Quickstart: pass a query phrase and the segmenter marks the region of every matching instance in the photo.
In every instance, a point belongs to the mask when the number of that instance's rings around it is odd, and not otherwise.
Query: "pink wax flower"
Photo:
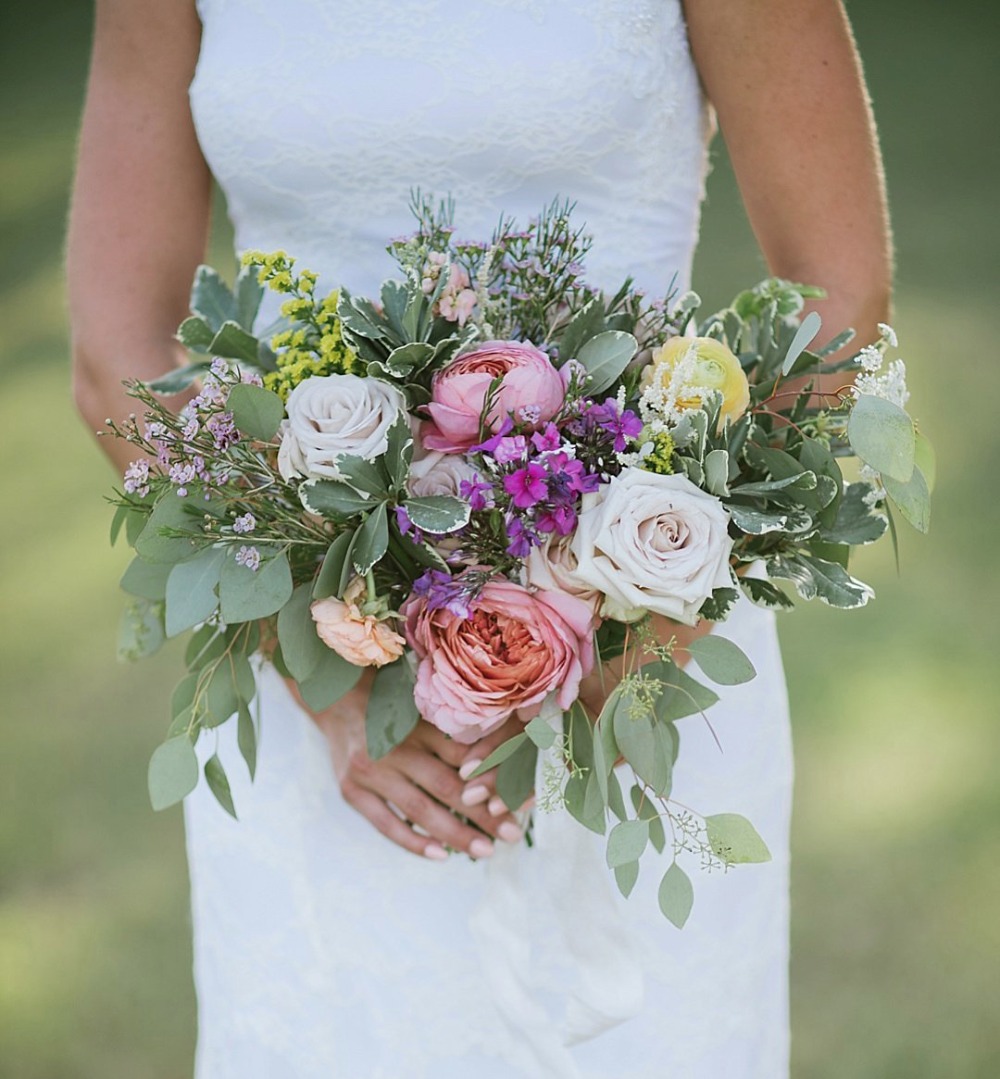
[[[432,384],[432,399],[427,407],[431,420],[421,433],[423,444],[428,449],[449,453],[464,452],[480,441],[480,420],[491,383],[499,377],[502,381],[487,422],[487,429],[496,432],[511,412],[517,420],[537,429],[555,416],[563,404],[565,393],[563,381],[545,353],[527,343],[512,341],[490,341],[459,357],[435,374]]]
[[[425,597],[412,596],[403,607],[406,637],[419,660],[415,691],[416,703],[423,717],[462,744],[469,744],[503,724],[515,711],[524,722],[537,715],[546,696],[556,690],[558,706],[568,708],[578,695],[580,680],[593,669],[592,609],[581,600],[564,593],[545,591],[532,592],[513,582],[498,578],[485,584],[469,617],[463,618],[444,608],[430,610]]]

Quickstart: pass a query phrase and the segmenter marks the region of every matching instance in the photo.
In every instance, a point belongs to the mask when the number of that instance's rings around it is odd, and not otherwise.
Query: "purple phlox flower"
[[[430,569],[414,582],[412,594],[426,599],[426,605],[429,610],[447,610],[459,618],[467,619],[473,611],[474,589],[460,577],[454,577],[446,571]]]
[[[239,440],[240,436],[236,428],[232,414],[228,412],[223,412],[212,416],[207,420],[205,425],[213,439],[216,449],[224,450]]]
[[[504,478],[504,487],[506,491],[512,498],[514,505],[523,509],[534,506],[547,495],[547,471],[545,467],[535,462],[531,462]]]
[[[124,489],[127,493],[136,494],[140,497],[145,497],[149,492],[149,461],[143,458],[130,463],[124,474]]]
[[[519,516],[509,515],[506,524],[509,543],[505,552],[513,557],[523,559],[527,557],[533,545],[540,543],[540,539],[528,525]]]
[[[500,464],[507,464],[517,461],[523,461],[526,457],[528,446],[526,438],[522,435],[508,436],[500,438],[493,453],[495,460]]]
[[[252,513],[249,512],[235,519],[232,527],[234,532],[239,533],[248,533],[253,532],[256,526],[256,519]]]
[[[548,422],[542,431],[534,433],[531,437],[531,441],[536,450],[540,453],[545,453],[558,450],[561,444],[561,437],[557,427],[552,422]]]
[[[234,557],[237,564],[244,566],[252,572],[256,572],[259,567],[261,559],[259,550],[254,546],[248,546],[242,545]]]
[[[468,501],[473,512],[491,508],[494,504],[493,490],[491,485],[477,478],[476,480],[461,480],[459,490],[460,496]]]
[[[614,439],[614,452],[623,452],[629,439],[636,438],[641,432],[643,425],[638,416],[629,410],[621,411],[615,398],[609,398],[601,405],[592,405],[588,413],[599,427]]]
[[[502,421],[500,427],[492,436],[481,443],[470,448],[468,453],[486,453],[493,454],[501,439],[510,434],[514,426],[513,420],[508,414]]]
[[[563,536],[570,534],[576,525],[577,515],[574,508],[570,505],[555,505],[538,515],[535,522],[539,532],[544,532],[548,533],[555,532]]]
[[[410,517],[404,506],[397,505],[394,510],[397,526],[402,535],[407,535],[417,532]]]
[[[572,496],[596,490],[599,483],[599,476],[587,472],[583,462],[570,456],[563,451],[549,454],[545,461],[549,473],[548,484],[549,497],[555,500],[563,500]]]
[[[523,424],[534,425],[539,422],[541,414],[541,407],[537,404],[530,404],[519,407],[518,411],[518,417]]]

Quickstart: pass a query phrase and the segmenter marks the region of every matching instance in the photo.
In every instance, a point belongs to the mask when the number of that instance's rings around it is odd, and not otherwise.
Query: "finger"
[[[523,830],[513,816],[504,808],[500,814],[490,813],[486,805],[482,804],[471,808],[463,803],[462,798],[464,787],[455,770],[428,753],[420,753],[415,750],[401,750],[397,762],[398,766],[421,788],[439,802],[460,812],[479,828],[490,835],[510,843],[518,842],[523,836]]]
[[[445,860],[448,856],[447,849],[431,837],[419,835],[403,820],[398,817],[380,797],[356,784],[347,782],[342,789],[345,800],[383,835],[398,846],[414,854],[434,860]]]
[[[509,813],[510,812],[506,804],[498,794],[491,798],[487,804],[487,812],[494,817],[498,817]],[[528,811],[534,807],[536,803],[534,794],[525,801],[526,802],[515,811],[520,814]]]
[[[415,743],[425,748],[453,768],[457,768],[468,755],[470,746],[453,739],[428,722],[421,720],[414,732],[414,736],[410,740],[411,744]]]
[[[493,841],[479,829],[462,821],[427,793],[403,771],[385,770],[371,777],[376,793],[385,801],[395,806],[408,822],[421,828],[438,843],[467,853],[476,858],[486,858],[493,854]],[[398,768],[410,755],[402,753],[397,761]],[[433,761],[432,757],[421,755],[425,761]],[[441,769],[448,767],[439,762]]]
[[[510,719],[502,726],[468,747],[466,755],[459,768],[459,776],[468,781],[462,800],[465,807],[474,806],[488,801],[495,793],[496,769],[473,777],[473,772],[500,746],[523,731],[524,726],[519,720]]]

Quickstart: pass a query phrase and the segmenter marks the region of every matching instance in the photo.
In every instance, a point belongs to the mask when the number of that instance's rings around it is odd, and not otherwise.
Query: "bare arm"
[[[686,0],[685,6],[692,51],[705,88],[717,112],[751,225],[772,274],[825,288],[829,298],[815,305],[829,329],[828,338],[847,325],[856,327],[861,341],[874,339],[877,322],[888,320],[891,293],[892,257],[883,175],[876,132],[858,56],[840,0]]]
[[[76,406],[93,431],[109,416],[119,420],[133,410],[120,382],[125,378],[151,378],[171,368],[183,354],[172,335],[188,310],[190,282],[206,246],[210,204],[210,176],[195,135],[187,94],[200,48],[200,25],[193,4],[152,0],[98,0],[91,69],[83,118],[68,237],[67,268]],[[101,446],[120,467],[137,455],[127,444],[106,437]]]

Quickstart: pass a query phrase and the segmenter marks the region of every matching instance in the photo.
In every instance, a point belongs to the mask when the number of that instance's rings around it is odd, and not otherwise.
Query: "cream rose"
[[[690,625],[697,624],[699,608],[716,588],[731,586],[729,559],[733,544],[728,532],[729,516],[719,499],[701,490],[682,475],[660,475],[632,467],[616,477],[597,492],[583,496],[583,506],[571,549],[577,560],[574,578],[604,593],[602,616],[633,622],[649,610]]]
[[[525,564],[527,585],[531,588],[557,592],[563,592],[582,600],[595,614],[602,595],[598,591],[577,576],[577,560],[571,546],[572,537],[548,532],[540,546],[532,547]]]
[[[443,495],[457,497],[461,497],[461,482],[467,480],[471,482],[478,479],[479,473],[460,454],[447,454],[437,451],[430,451],[425,456],[412,462],[407,487],[413,496],[422,497]]]
[[[286,403],[287,419],[281,424],[278,469],[286,480],[296,477],[340,478],[337,462],[342,455],[354,455],[370,461],[386,451],[388,430],[406,405],[404,396],[397,388],[377,379],[347,374],[308,377],[291,392]]]

